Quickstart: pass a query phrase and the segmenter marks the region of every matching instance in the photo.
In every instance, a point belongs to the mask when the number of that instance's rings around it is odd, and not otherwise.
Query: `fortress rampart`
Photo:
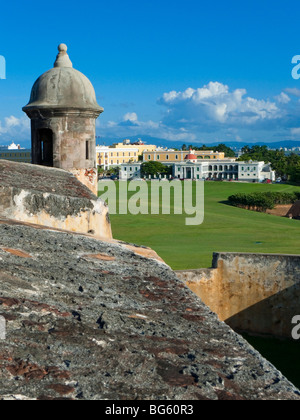
[[[0,316],[6,328],[5,340],[0,341],[0,400],[53,399],[61,398],[90,400],[115,399],[223,400],[260,399],[299,400],[299,391],[241,337],[215,315],[175,274],[154,252],[149,249],[112,240],[107,206],[97,198],[69,172],[59,169],[2,161],[0,167]],[[248,260],[240,254],[221,254],[215,256],[214,270],[203,272],[206,296],[217,305],[219,300],[223,306],[230,293],[230,282],[222,286],[221,277],[231,279],[232,287],[239,278],[231,273],[234,266],[243,280],[235,288],[243,293],[242,285],[254,272]],[[276,261],[265,269],[265,287],[274,280],[266,274],[272,269],[278,276],[278,288],[267,295],[272,296],[285,285],[293,290],[297,263],[292,259]],[[101,232],[106,227],[108,237],[99,239],[99,231],[93,233],[80,228],[81,221],[90,221],[95,211],[95,204],[101,208],[97,225]],[[77,229],[60,232],[58,224],[73,214]],[[264,258],[252,257],[253,266],[260,272],[265,265]],[[226,317],[237,315],[227,311],[226,304],[223,309]],[[285,269],[281,269],[280,261],[285,261]],[[52,223],[46,225],[47,216]],[[237,299],[237,312],[241,308]],[[282,271],[291,273],[284,277]]]
[[[300,313],[300,255],[295,255],[228,253],[214,253],[212,269],[177,271],[177,276],[210,307],[213,312],[217,313],[220,319],[236,330],[259,334],[270,334],[275,336],[291,338],[292,324],[292,318]]]
[[[107,205],[102,200],[97,198],[94,194],[73,175],[69,172],[59,169],[27,164],[23,164],[5,161],[1,161],[0,166],[0,215],[9,219],[20,221],[47,227],[85,234],[90,234],[98,238],[112,239],[112,234]]]

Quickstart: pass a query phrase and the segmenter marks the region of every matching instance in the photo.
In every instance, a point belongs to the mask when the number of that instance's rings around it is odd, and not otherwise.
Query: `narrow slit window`
[[[89,158],[89,141],[86,141],[86,160],[90,159]]]

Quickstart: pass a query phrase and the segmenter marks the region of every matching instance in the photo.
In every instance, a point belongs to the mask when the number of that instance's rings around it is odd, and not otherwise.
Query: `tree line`
[[[267,146],[246,146],[242,149],[243,155],[237,160],[242,161],[259,161],[270,162],[273,170],[275,170],[277,177],[284,177],[291,181],[296,183],[300,183],[300,156],[294,153],[287,156],[283,150],[269,150]]]
[[[182,149],[184,151],[192,150],[199,151],[211,151],[218,152],[222,153],[223,151],[225,153],[225,157],[235,157],[235,152],[229,147],[222,143],[216,146],[205,146],[207,145],[199,146],[189,145],[183,144]]]

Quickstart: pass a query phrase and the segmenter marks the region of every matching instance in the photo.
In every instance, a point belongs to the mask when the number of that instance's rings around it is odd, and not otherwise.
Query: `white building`
[[[238,171],[238,177],[239,181],[254,182],[263,182],[267,180],[274,182],[276,180],[276,176],[275,171],[272,171],[271,164],[263,162],[255,162],[251,161],[249,162],[238,162],[239,166]]]
[[[214,162],[208,161],[199,161],[195,163],[192,161],[177,163],[174,164],[173,171],[173,175],[175,178],[186,179],[211,179],[238,180],[238,163],[233,159],[223,159],[221,160],[215,160]]]
[[[138,162],[140,163],[133,163],[121,164],[119,174],[119,179],[122,180],[130,180],[141,177],[141,168],[142,162]]]
[[[8,146],[8,150],[19,150],[21,149],[20,145],[18,145],[13,142]]]
[[[227,180],[246,182],[263,182],[267,180],[275,181],[275,171],[272,171],[270,164],[265,164],[265,162],[238,162],[233,159],[223,159],[221,160],[217,160],[213,162],[209,161],[198,161],[197,163],[189,162],[175,163],[173,167],[173,175],[175,178],[186,179],[198,179]]]
[[[175,162],[163,163],[167,166],[173,166],[173,177],[180,179],[188,179],[203,180],[207,179],[216,180],[221,180],[247,182],[263,182],[267,180],[275,181],[275,171],[272,170],[271,165],[263,162],[238,162],[233,159],[214,160],[213,162],[209,160],[196,162],[191,161],[174,163]],[[127,180],[141,177],[141,162],[137,163],[121,164],[120,177],[121,180]]]

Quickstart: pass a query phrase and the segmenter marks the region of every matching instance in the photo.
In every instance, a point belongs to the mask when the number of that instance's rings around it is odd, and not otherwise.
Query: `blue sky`
[[[57,53],[57,45],[62,42],[68,45],[68,52],[75,68],[88,76],[95,88],[99,104],[106,109],[97,122],[97,135],[106,138],[129,138],[135,135],[150,136],[187,143],[243,140],[247,142],[261,141],[300,140],[300,81],[292,78],[292,57],[300,54],[300,37],[299,30],[300,1],[254,0],[245,2],[234,0],[218,1],[187,0],[183,1],[155,0],[150,1],[122,0],[76,2],[67,0],[58,2],[54,0],[50,3],[30,0],[6,2],[1,4],[0,53],[6,60],[6,80],[0,80],[0,145],[12,140],[25,144],[31,138],[28,119],[21,109],[28,101],[32,85],[38,76],[52,67]]]

